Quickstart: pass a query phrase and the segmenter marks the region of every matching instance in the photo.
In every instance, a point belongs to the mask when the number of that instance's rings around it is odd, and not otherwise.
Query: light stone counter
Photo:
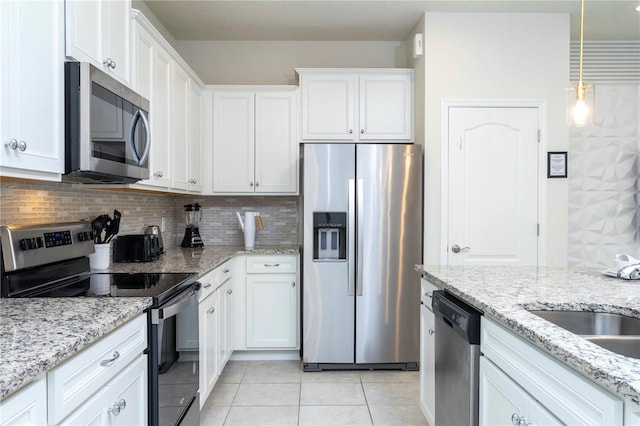
[[[640,318],[640,281],[628,281],[604,276],[597,271],[574,271],[564,268],[461,266],[452,267],[419,265],[415,268],[424,278],[456,295],[502,325],[516,333],[553,356],[622,398],[640,405],[640,360],[615,354],[545,320],[526,311],[528,309],[557,310],[575,310],[617,313]]]
[[[151,303],[151,298],[52,298],[0,299],[0,401],[115,329],[141,314]]]
[[[285,247],[261,248],[249,251],[240,246],[206,246],[201,248],[187,248],[175,247],[166,249],[166,252],[162,254],[158,260],[147,262],[123,263],[111,263],[109,271],[112,272],[194,272],[203,275],[219,266],[226,261],[237,255],[260,255],[283,254],[299,254],[299,247]]]

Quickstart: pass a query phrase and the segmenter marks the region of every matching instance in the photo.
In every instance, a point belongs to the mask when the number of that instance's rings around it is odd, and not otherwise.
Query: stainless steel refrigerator
[[[303,149],[303,327],[302,356],[305,371],[350,368],[380,368],[417,369],[419,357],[419,333],[420,279],[413,266],[422,262],[422,146],[406,144],[337,144],[304,144]]]

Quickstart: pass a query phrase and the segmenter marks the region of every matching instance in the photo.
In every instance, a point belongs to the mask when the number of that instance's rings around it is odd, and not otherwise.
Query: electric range
[[[199,366],[196,348],[194,357],[182,360],[176,346],[178,329],[177,318],[182,316],[196,322],[191,325],[198,328],[197,320],[198,294],[200,286],[197,273],[115,273],[91,271],[88,255],[95,252],[91,224],[87,221],[23,226],[0,226],[1,268],[1,296],[7,298],[117,297],[152,297],[152,306],[147,310],[148,334],[148,349],[144,352],[148,355],[149,383],[148,401],[149,407],[148,421],[150,425],[199,425]]]

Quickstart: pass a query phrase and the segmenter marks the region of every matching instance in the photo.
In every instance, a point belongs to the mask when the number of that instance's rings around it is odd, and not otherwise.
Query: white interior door
[[[449,265],[537,265],[538,241],[538,188],[539,152],[538,132],[539,128],[538,107],[514,107],[504,108],[492,107],[450,107],[448,118],[448,205],[447,260]]]

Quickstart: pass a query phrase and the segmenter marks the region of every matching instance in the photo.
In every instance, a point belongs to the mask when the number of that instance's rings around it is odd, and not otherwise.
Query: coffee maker
[[[198,203],[190,204],[184,205],[185,215],[185,224],[186,228],[184,237],[180,247],[203,247],[204,245],[199,232],[199,224],[202,218],[202,212]]]

